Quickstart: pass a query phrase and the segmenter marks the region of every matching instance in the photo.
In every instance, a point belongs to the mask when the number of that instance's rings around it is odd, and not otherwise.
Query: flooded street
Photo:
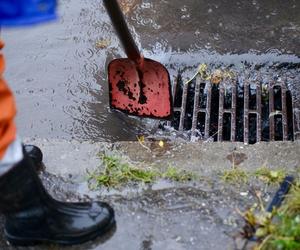
[[[252,145],[241,143],[212,143],[202,142],[188,143],[181,138],[174,140],[164,137],[163,146],[159,146],[155,132],[158,122],[153,120],[130,117],[109,109],[106,67],[111,60],[125,56],[101,1],[91,0],[60,0],[59,5],[59,21],[34,27],[1,30],[1,36],[6,43],[5,52],[7,63],[5,77],[15,93],[18,106],[17,123],[20,135],[26,142],[38,145],[43,150],[46,169],[40,176],[47,189],[57,199],[70,201],[98,199],[109,202],[116,211],[117,228],[106,238],[64,249],[77,250],[119,249],[130,250],[241,249],[232,246],[234,235],[245,223],[236,210],[249,208],[256,200],[254,193],[259,189],[265,204],[269,202],[277,187],[254,179],[244,183],[225,183],[220,176],[235,165],[235,154],[243,156],[237,164],[246,171],[253,172],[264,165],[273,169],[281,168],[288,173],[300,174],[300,141],[289,142],[259,143]],[[172,81],[180,72],[183,82],[193,76],[199,64],[204,63],[212,69],[228,67],[243,75],[245,69],[276,77],[280,74],[300,80],[300,4],[298,0],[184,0],[119,0],[136,42],[146,57],[159,61],[168,68]],[[181,170],[189,170],[201,177],[198,181],[182,183],[159,180],[151,185],[137,184],[109,190],[104,189],[90,190],[87,183],[88,171],[104,168],[98,153],[107,152],[121,156],[135,165],[145,168],[159,169],[173,166]],[[7,244],[2,233],[0,239],[0,249],[59,250],[61,246],[36,246],[29,248],[15,248]],[[300,84],[289,86],[295,101],[300,109]],[[155,134],[154,139],[145,136],[137,142],[137,135]],[[0,230],[3,231],[3,217],[0,217]]]
[[[123,57],[124,54],[103,7],[99,1],[78,0],[80,1],[61,0],[59,8],[59,20],[53,23],[24,29],[4,30],[2,35],[6,43],[5,51],[7,62],[6,78],[15,92],[19,109],[17,121],[20,135],[24,137],[56,138],[101,141],[136,140],[136,135],[149,132],[153,127],[153,121],[130,118],[122,114],[110,111],[108,107],[108,93],[106,75],[106,65],[114,58]],[[231,1],[227,0],[199,1],[158,1],[124,0],[120,2],[137,42],[145,55],[166,65],[172,78],[180,71],[184,72],[186,78],[190,77],[199,63],[238,65],[242,62],[259,63],[290,62],[299,64],[300,30],[299,4],[296,0],[282,1]]]

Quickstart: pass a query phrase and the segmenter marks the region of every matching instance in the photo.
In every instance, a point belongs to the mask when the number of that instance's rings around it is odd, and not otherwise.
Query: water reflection
[[[300,24],[299,9],[299,4],[294,0],[283,3],[271,0],[267,1],[233,1],[227,0],[223,1],[215,0],[210,1],[200,0],[186,0],[158,1],[160,0],[148,1],[144,0],[142,4],[138,5],[130,15],[131,23],[135,28],[138,34],[141,34],[142,46],[150,48],[157,42],[166,39],[175,52],[177,49],[185,51],[192,49],[196,50],[203,49],[207,49],[215,51],[219,53],[247,53],[250,49],[262,53],[271,48],[277,48],[283,53],[296,53],[299,45]],[[152,8],[143,8],[146,2]]]
[[[7,78],[15,91],[19,107],[18,124],[21,136],[54,137],[69,139],[73,138],[81,140],[109,141],[135,139],[135,135],[149,132],[153,125],[152,121],[133,118],[108,110],[108,93],[106,75],[106,65],[114,58],[125,56],[103,7],[99,1],[82,0],[76,1],[63,0],[60,6],[60,20],[55,23],[28,29],[5,31],[4,36],[7,43],[6,53],[8,61]],[[296,0],[288,0],[284,3],[272,0],[265,1],[189,0],[182,1],[176,0],[119,0],[137,42],[145,55],[166,65],[172,78],[181,70],[183,78],[188,78],[193,74],[196,66],[202,62],[218,65],[222,64],[238,66],[241,62],[247,61],[267,63],[272,62],[299,62],[300,6]],[[18,41],[22,36],[22,44]]]

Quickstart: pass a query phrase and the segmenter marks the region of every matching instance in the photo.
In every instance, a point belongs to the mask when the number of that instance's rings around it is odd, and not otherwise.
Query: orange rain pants
[[[16,126],[14,122],[14,118],[16,114],[16,107],[14,98],[12,93],[8,86],[4,80],[3,75],[5,67],[5,62],[4,57],[1,51],[4,47],[4,43],[0,39],[0,161],[4,156],[5,152],[9,145],[15,140],[16,136]]]

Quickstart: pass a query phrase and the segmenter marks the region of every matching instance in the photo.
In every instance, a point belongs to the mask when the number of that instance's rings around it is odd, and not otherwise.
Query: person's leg
[[[55,243],[67,245],[82,243],[104,234],[115,225],[114,211],[107,203],[100,202],[65,203],[55,200],[48,194],[37,174],[32,157],[30,158],[21,143],[16,136],[16,128],[14,122],[16,111],[14,99],[12,94],[2,77],[4,70],[4,58],[0,51],[0,213],[4,214],[5,218],[5,236],[10,243],[16,245],[30,245],[38,243]],[[1,49],[4,43],[1,43]]]
[[[20,142],[16,138],[16,127],[14,122],[14,118],[16,113],[16,108],[14,99],[13,95],[3,78],[3,75],[5,67],[5,63],[3,54],[1,52],[5,44],[0,40],[0,168],[0,174],[5,172],[11,166],[19,161],[23,158],[21,146]]]
[[[0,176],[4,174],[9,171],[12,167],[23,159],[23,152],[21,143],[19,139],[16,139],[8,146],[2,159],[0,159]]]
[[[34,145],[22,145],[20,139],[16,138],[8,147],[6,150],[4,155],[2,159],[0,159],[0,176],[5,173],[17,163],[23,159],[23,149],[26,154],[32,161],[34,164],[34,168],[37,172],[43,169],[43,163],[42,165],[43,156],[42,152],[40,148]]]
[[[16,137],[16,127],[14,122],[14,118],[16,113],[15,101],[13,95],[5,81],[3,75],[5,68],[5,62],[4,57],[1,51],[3,50],[4,44],[0,38],[0,175],[4,173],[10,169],[13,165],[22,160],[23,156],[21,141]],[[24,149],[29,156],[34,162],[36,169],[39,169],[42,161],[42,154],[41,150],[37,147],[33,145],[25,145]]]

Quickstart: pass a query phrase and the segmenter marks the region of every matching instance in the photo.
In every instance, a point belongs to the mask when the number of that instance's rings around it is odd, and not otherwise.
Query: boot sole
[[[115,231],[112,229],[115,229],[116,225],[115,219],[113,219],[106,227],[101,230],[96,230],[90,234],[88,234],[84,236],[65,241],[66,240],[45,239],[30,238],[20,237],[11,235],[5,231],[5,235],[7,240],[11,245],[18,246],[32,246],[40,244],[55,244],[67,246],[70,245],[82,244],[95,239],[101,236],[105,237],[109,231]],[[111,234],[108,238],[110,238]]]

